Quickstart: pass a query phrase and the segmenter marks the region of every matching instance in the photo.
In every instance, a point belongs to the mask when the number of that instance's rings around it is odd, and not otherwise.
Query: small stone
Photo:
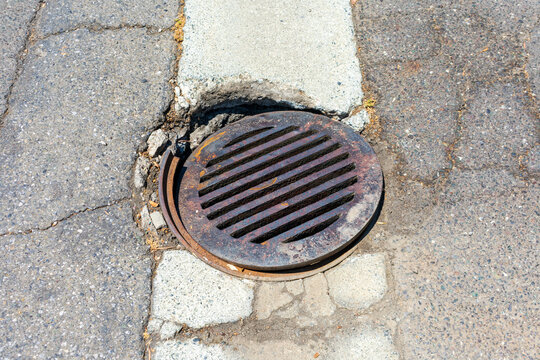
[[[152,222],[149,211],[147,206],[145,205],[142,209],[140,215],[141,215],[140,222],[141,220],[141,225],[144,230],[148,230]]]
[[[361,132],[370,121],[369,115],[367,111],[365,110],[361,110],[360,112],[356,114],[346,118],[342,120],[342,122],[348,125],[358,132]]]
[[[159,229],[167,225],[164,219],[162,214],[158,211],[156,211],[152,213],[151,212],[150,216],[153,224],[156,229]]]
[[[138,189],[140,189],[146,185],[146,181],[150,167],[151,163],[149,159],[144,157],[139,157],[136,162],[134,178],[134,186]]]
[[[253,285],[252,281],[242,280],[226,274],[213,268],[196,258],[187,251],[179,250],[164,251],[163,257],[157,268],[153,283],[152,307],[151,316],[157,318],[178,323],[183,323],[192,328],[201,328],[208,325],[225,323],[237,321],[248,316],[252,313]]]
[[[340,306],[354,310],[360,310],[365,309],[383,298],[387,290],[385,256],[381,253],[375,254],[366,254],[349,258],[344,262],[338,266],[326,272],[330,294],[336,303]]]
[[[270,283],[266,282],[261,284],[258,290],[254,308],[255,308],[256,318],[260,320],[269,318],[272,312],[278,309],[292,301],[293,297],[284,291],[284,283]]]
[[[147,326],[147,332],[151,334],[158,333],[163,323],[163,321],[159,319],[150,319]]]
[[[293,295],[298,295],[304,292],[304,287],[302,281],[303,280],[293,280],[295,281],[290,281],[285,284],[287,291]]]
[[[158,197],[157,193],[153,192],[150,197],[151,201],[155,202],[156,204],[158,201]]]
[[[182,325],[173,322],[165,321],[161,327],[160,332],[159,330],[160,338],[163,340],[172,338],[182,329]]]
[[[176,105],[178,106],[179,110],[182,109],[188,109],[190,105],[186,98],[182,96],[178,96],[177,103]]]
[[[163,130],[159,129],[152,133],[149,137],[147,141],[148,147],[148,152],[149,156],[153,158],[157,155],[159,155],[161,151],[163,151],[168,141],[168,136]]]
[[[328,293],[328,285],[325,276],[321,273],[303,280],[305,290],[305,294],[302,300],[302,308],[308,313],[315,317],[322,316],[328,316],[333,314],[336,307],[332,302]]]

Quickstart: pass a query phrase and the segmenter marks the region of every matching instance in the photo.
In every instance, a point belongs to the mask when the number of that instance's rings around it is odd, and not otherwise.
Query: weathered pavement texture
[[[540,315],[538,305],[538,197],[538,130],[539,110],[538,97],[539,7],[536,1],[426,1],[356,1],[354,12],[360,59],[363,71],[365,95],[377,99],[378,126],[372,130],[371,140],[384,164],[386,184],[385,204],[380,219],[384,224],[376,227],[370,236],[373,240],[371,245],[389,254],[394,285],[393,294],[401,356],[407,359],[538,359],[538,332]]]
[[[184,48],[178,75],[175,71],[176,51],[172,28],[178,15],[178,1],[165,0],[110,2],[4,0],[0,5],[0,242],[4,256],[0,266],[0,358],[7,358],[214,359],[538,359],[538,186],[539,156],[538,119],[540,10],[535,0],[465,0],[457,1],[365,0],[349,1],[313,1],[308,5],[273,1],[265,8],[251,4],[247,16],[236,16],[241,2],[194,1],[187,3]],[[180,248],[149,253],[144,237],[132,218],[132,206],[139,213],[130,184],[141,143],[163,122],[170,107],[189,117],[205,106],[231,105],[231,100],[314,109],[344,117],[352,111],[359,114],[344,120],[360,128],[367,117],[371,121],[363,133],[379,155],[385,174],[385,201],[376,226],[349,259],[325,273],[292,282],[266,283],[237,279],[218,272]],[[239,36],[256,33],[275,68],[260,68],[261,62]],[[265,9],[279,15],[256,23]],[[145,213],[157,214],[149,201]],[[148,216],[147,228],[160,218]],[[241,55],[242,64],[226,56]],[[176,95],[169,84],[178,81]]]
[[[4,255],[0,265],[0,359],[69,358],[133,359],[142,357],[144,349],[142,338],[149,307],[151,263],[144,241],[132,218],[130,180],[137,147],[152,128],[161,122],[172,98],[172,89],[169,82],[173,75],[176,46],[170,29],[177,16],[179,4],[175,1],[130,1],[119,3],[105,1],[98,7],[86,2],[8,0],[0,2],[0,90],[1,94],[0,147],[0,246]]]

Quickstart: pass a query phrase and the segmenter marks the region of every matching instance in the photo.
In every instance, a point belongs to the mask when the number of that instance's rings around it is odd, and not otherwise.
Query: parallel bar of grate
[[[252,155],[277,144],[295,137],[302,133],[307,132],[300,129],[296,129],[280,136],[265,142],[261,142],[259,138],[255,138],[259,143],[258,145],[244,152],[235,155],[214,165],[204,165],[204,173],[200,176],[203,177],[221,168],[236,162],[248,156]],[[214,157],[225,155],[236,149],[245,145],[244,142],[240,142],[231,148],[214,150]],[[216,181],[209,181],[209,185]],[[205,182],[204,178],[201,182]],[[275,153],[279,155],[279,152]]]
[[[302,231],[282,241],[282,243],[289,243],[302,240],[303,239],[313,235],[325,229],[339,219],[341,215],[335,215],[323,220],[318,222],[308,227],[304,226],[305,230]]]
[[[246,140],[254,137],[257,135],[267,131],[274,128],[273,126],[268,126],[270,127],[266,127],[258,129],[253,130],[243,134],[242,135],[235,138],[224,145],[224,149],[225,148],[231,147],[231,146]]]
[[[265,212],[267,216],[257,216],[261,219],[258,222],[265,224],[265,219],[275,218],[279,212],[285,212],[284,214],[299,210],[313,203],[329,196],[334,193],[346,188],[351,185],[357,182],[356,174],[346,173],[330,179],[308,190],[299,192],[293,190],[269,201],[249,208],[243,207],[244,211],[234,216],[222,217],[221,222],[216,225],[219,229],[224,229],[247,219],[249,220],[259,214]],[[253,223],[247,226],[254,226]]]
[[[273,152],[281,149],[281,151],[285,150],[286,146],[308,137],[317,133],[316,131],[312,130],[297,134],[289,133],[293,135],[288,138],[281,137],[270,142],[262,145],[242,154],[244,156],[240,158],[232,157],[228,163],[222,162],[220,167],[210,172],[205,174],[201,177],[200,181],[203,182],[232,170],[237,169],[241,166],[249,163]]]
[[[224,176],[200,183],[205,185],[199,192],[199,195],[202,196],[214,191],[227,185],[235,182],[279,163],[290,158],[303,153],[324,143],[331,139],[327,136],[322,136],[316,134],[302,140],[289,145],[284,148],[276,150],[257,159],[251,163],[242,165],[235,169],[225,176]]]
[[[355,165],[347,160],[347,154],[340,154],[343,156],[336,156],[327,161],[315,163],[310,167],[301,172],[282,177],[271,185],[262,188],[249,193],[245,193],[237,195],[229,199],[227,204],[222,204],[209,208],[207,217],[211,220],[221,217],[230,218],[236,216],[242,212],[247,208],[251,208],[280,199],[283,201],[290,197],[286,194],[302,193],[354,169]]]
[[[221,162],[239,154],[243,153],[249,150],[267,142],[280,137],[290,132],[297,130],[299,126],[289,126],[285,128],[272,133],[267,135],[262,138],[248,143],[240,147],[237,147],[234,149],[216,157],[217,158],[212,159],[207,163],[206,167],[210,167]]]
[[[268,224],[272,224],[282,218],[288,217],[295,218],[319,206],[348,192],[346,189],[357,181],[356,176],[347,174],[326,185],[323,185],[303,194],[298,195],[288,201],[284,204],[278,204],[259,212],[239,221],[235,221],[227,226],[227,232],[234,234],[233,237],[239,237],[249,232]]]
[[[281,243],[281,246],[285,246],[289,243],[306,239],[305,232],[313,228],[329,222],[334,223],[338,219],[344,216],[343,210],[345,204],[333,210],[323,214],[308,221],[299,226],[293,227],[288,230],[263,241],[267,241],[269,240],[273,242]],[[246,241],[252,242],[258,237],[251,234],[245,235]],[[321,238],[317,240],[321,243]]]
[[[340,193],[325,199],[329,201],[322,201],[318,204],[320,206],[303,215],[299,216],[296,214],[278,220],[273,223],[254,232],[251,234],[257,234],[256,238],[249,239],[250,242],[257,243],[262,243],[277,236],[299,227],[305,227],[307,222],[327,213],[333,212],[335,210],[340,208],[350,202],[354,197],[354,193],[349,193],[345,195]]]
[[[204,196],[201,200],[206,207],[211,206],[228,199],[233,196],[249,190],[268,181],[290,172],[326,155],[336,152],[340,146],[337,142],[332,144],[323,144],[304,153],[285,160],[277,167],[254,174],[239,181],[222,188],[223,190]]]

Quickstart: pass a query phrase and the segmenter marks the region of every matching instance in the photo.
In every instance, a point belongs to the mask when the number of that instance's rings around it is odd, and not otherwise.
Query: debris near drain
[[[358,132],[361,132],[370,121],[369,115],[367,111],[366,110],[362,110],[356,114],[346,118],[342,120],[342,122],[348,125]]]
[[[187,142],[185,141],[179,140],[171,145],[170,149],[174,156],[179,157],[183,157],[187,150]]]
[[[157,211],[156,211],[152,213],[151,212],[150,216],[152,223],[156,229],[159,229],[167,225],[161,213]]]
[[[218,114],[209,121],[207,125],[201,126],[192,132],[190,136],[190,146],[192,150],[199,146],[202,142],[204,140],[213,133],[228,123],[237,119],[236,116],[229,114]]]
[[[169,139],[167,135],[162,129],[158,129],[152,133],[149,137],[147,141],[148,147],[148,152],[149,156],[153,158],[161,153],[165,148]]]
[[[146,181],[150,167],[151,163],[150,164],[150,160],[144,157],[139,157],[136,162],[134,178],[134,184],[135,188],[139,189],[143,188],[146,184]]]
[[[149,229],[152,222],[149,211],[147,206],[145,205],[142,209],[140,215],[141,226],[144,230],[148,230]]]

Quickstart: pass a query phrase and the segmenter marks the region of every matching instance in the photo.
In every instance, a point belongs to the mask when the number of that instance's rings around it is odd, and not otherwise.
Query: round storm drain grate
[[[350,127],[321,115],[297,111],[267,113],[246,118],[222,129],[205,140],[183,164],[169,152],[163,157],[160,180],[160,197],[166,219],[171,229],[193,253],[212,265],[230,273],[249,277],[292,278],[305,276],[330,266],[350,253],[354,244],[377,210],[382,191],[383,181],[380,165],[371,147]]]

